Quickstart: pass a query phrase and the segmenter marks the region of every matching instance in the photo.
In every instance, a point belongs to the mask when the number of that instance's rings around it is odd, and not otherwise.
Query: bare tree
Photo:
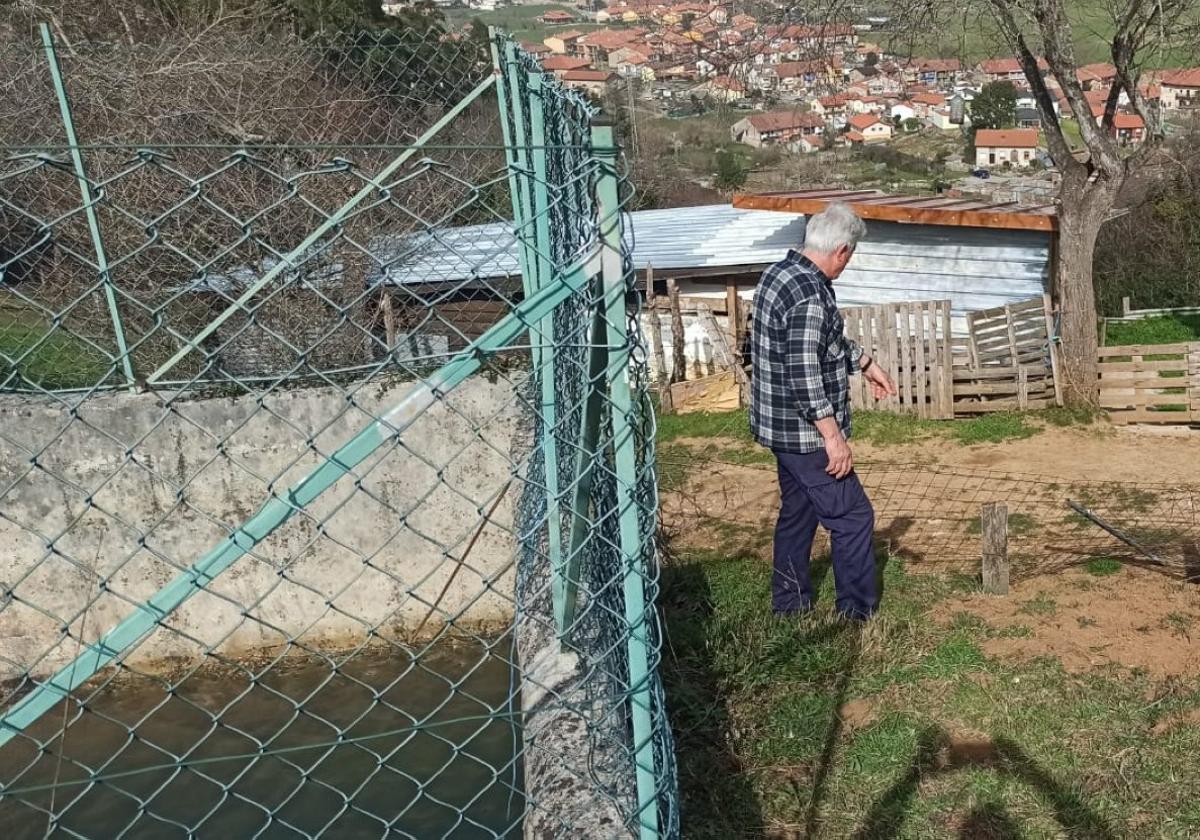
[[[1068,0],[973,0],[949,3],[938,0],[909,0],[896,5],[893,18],[899,32],[953,32],[980,20],[999,46],[1017,58],[1037,105],[1050,154],[1062,175],[1058,203],[1058,245],[1054,255],[1054,268],[1062,317],[1060,356],[1065,398],[1074,405],[1095,405],[1099,397],[1096,389],[1097,313],[1093,281],[1093,252],[1102,227],[1111,214],[1125,183],[1155,165],[1165,135],[1162,115],[1146,94],[1147,71],[1171,54],[1177,61],[1195,47],[1200,24],[1200,5],[1193,0],[1105,0],[1099,7],[1089,6],[1089,15]],[[1100,118],[1095,120],[1080,77],[1076,44],[1089,39],[1101,40],[1107,47],[1115,73]],[[1128,107],[1145,122],[1145,141],[1132,150],[1118,143],[1114,126],[1119,107]],[[1074,152],[1064,130],[1055,87],[1077,124],[1084,149]]]

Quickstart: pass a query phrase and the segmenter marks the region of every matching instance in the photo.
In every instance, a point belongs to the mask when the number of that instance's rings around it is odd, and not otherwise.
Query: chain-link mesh
[[[0,817],[8,837],[461,837],[678,835],[673,758],[659,679],[653,430],[620,212],[631,191],[610,136],[585,96],[563,88],[502,36],[491,42],[434,27],[315,38],[199,31],[155,44],[16,42],[0,54],[9,87],[1,130],[8,155],[0,172],[0,543],[0,714]]]

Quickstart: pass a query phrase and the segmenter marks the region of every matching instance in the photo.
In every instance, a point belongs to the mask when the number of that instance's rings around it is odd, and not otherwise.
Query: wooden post
[[[671,389],[671,375],[666,366],[664,346],[659,312],[657,306],[654,284],[654,269],[649,265],[646,270],[646,310],[649,316],[654,358],[657,374],[656,382],[659,399],[660,412],[664,414],[674,414],[673,396]]]
[[[674,278],[668,278],[667,283],[671,320],[671,324],[673,351],[672,381],[685,381],[687,377],[683,322],[680,304],[678,287]]]
[[[1131,309],[1130,302],[1130,297],[1126,296],[1122,298],[1122,313],[1123,317],[1128,317],[1130,313]]]
[[[1063,404],[1058,372],[1058,364],[1056,338],[1054,331],[1054,318],[1051,301],[1049,294],[1043,294],[1043,301],[1050,365],[1050,370],[1053,384],[1055,403],[1060,406]],[[1105,336],[1102,332],[1099,345],[1104,346],[1105,342]],[[1106,330],[1106,320],[1101,323]]]
[[[1024,411],[1028,409],[1028,368],[1022,365],[1017,369],[1017,393],[1018,411]]]
[[[732,366],[741,374],[736,377],[739,384],[738,397],[738,407],[744,407],[747,403],[749,395],[748,390],[748,384],[743,388],[742,381],[746,378],[742,350],[744,339],[742,329],[741,310],[736,283],[729,281],[726,286],[726,311],[728,320],[730,341],[732,352]]]
[[[1007,550],[1007,526],[1008,516],[1007,505],[1000,503],[986,503],[981,510],[982,556],[982,581],[984,592],[1002,595],[1009,593],[1009,574]]]

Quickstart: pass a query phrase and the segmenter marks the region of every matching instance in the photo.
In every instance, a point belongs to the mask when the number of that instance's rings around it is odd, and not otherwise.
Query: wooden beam
[[[671,387],[671,375],[666,366],[660,315],[655,305],[656,298],[653,267],[648,267],[646,274],[646,292],[647,314],[649,320],[655,365],[657,370],[657,379],[656,384],[659,397],[660,412],[664,414],[674,414],[674,405]]]
[[[677,281],[673,278],[668,278],[667,285],[670,310],[673,352],[672,381],[685,381],[687,375],[684,336],[684,329]]]
[[[911,224],[921,224],[1017,230],[1056,231],[1058,219],[1052,215],[1035,213],[993,212],[982,210],[925,209],[895,204],[883,205],[856,201],[852,197],[846,201],[859,216],[865,219]],[[810,214],[821,212],[832,199],[826,199],[788,195],[734,195],[733,206],[742,209],[757,209]]]

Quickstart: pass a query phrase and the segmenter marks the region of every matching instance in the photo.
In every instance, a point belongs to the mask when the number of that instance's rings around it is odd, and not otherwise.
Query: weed
[[[1004,628],[997,633],[998,638],[1027,638],[1032,637],[1033,631],[1029,626],[1017,624]]]
[[[1021,512],[1009,513],[1008,520],[1008,533],[1012,536],[1021,536],[1030,534],[1038,529],[1039,524],[1035,517],[1029,514]],[[968,523],[967,532],[974,535],[980,534],[982,529],[981,518],[977,516]]]
[[[1077,616],[1077,625],[1081,628],[1087,628],[1097,626],[1096,620],[1086,616]]]
[[[1177,612],[1172,612],[1163,618],[1163,625],[1169,628],[1177,635],[1184,636],[1188,636],[1194,620],[1191,616]]]
[[[954,437],[963,445],[973,445],[985,443],[998,443],[1006,441],[1028,438],[1038,433],[1040,429],[1029,424],[1026,416],[1013,413],[997,413],[955,422],[953,428]]]
[[[1036,597],[1026,602],[1019,610],[1019,612],[1030,615],[1053,615],[1057,610],[1057,605],[1056,601],[1043,593],[1039,593]]]
[[[855,414],[853,418],[855,439],[865,441],[878,446],[907,444],[930,438],[944,433],[951,424],[922,419],[910,414],[902,414],[880,411],[865,411]]]
[[[1117,573],[1123,568],[1123,564],[1116,559],[1105,557],[1091,559],[1086,563],[1084,567],[1088,574],[1099,577],[1112,575]]]
[[[1050,425],[1058,427],[1085,426],[1093,424],[1102,415],[1098,410],[1088,407],[1052,407],[1036,413],[1037,417]]]

